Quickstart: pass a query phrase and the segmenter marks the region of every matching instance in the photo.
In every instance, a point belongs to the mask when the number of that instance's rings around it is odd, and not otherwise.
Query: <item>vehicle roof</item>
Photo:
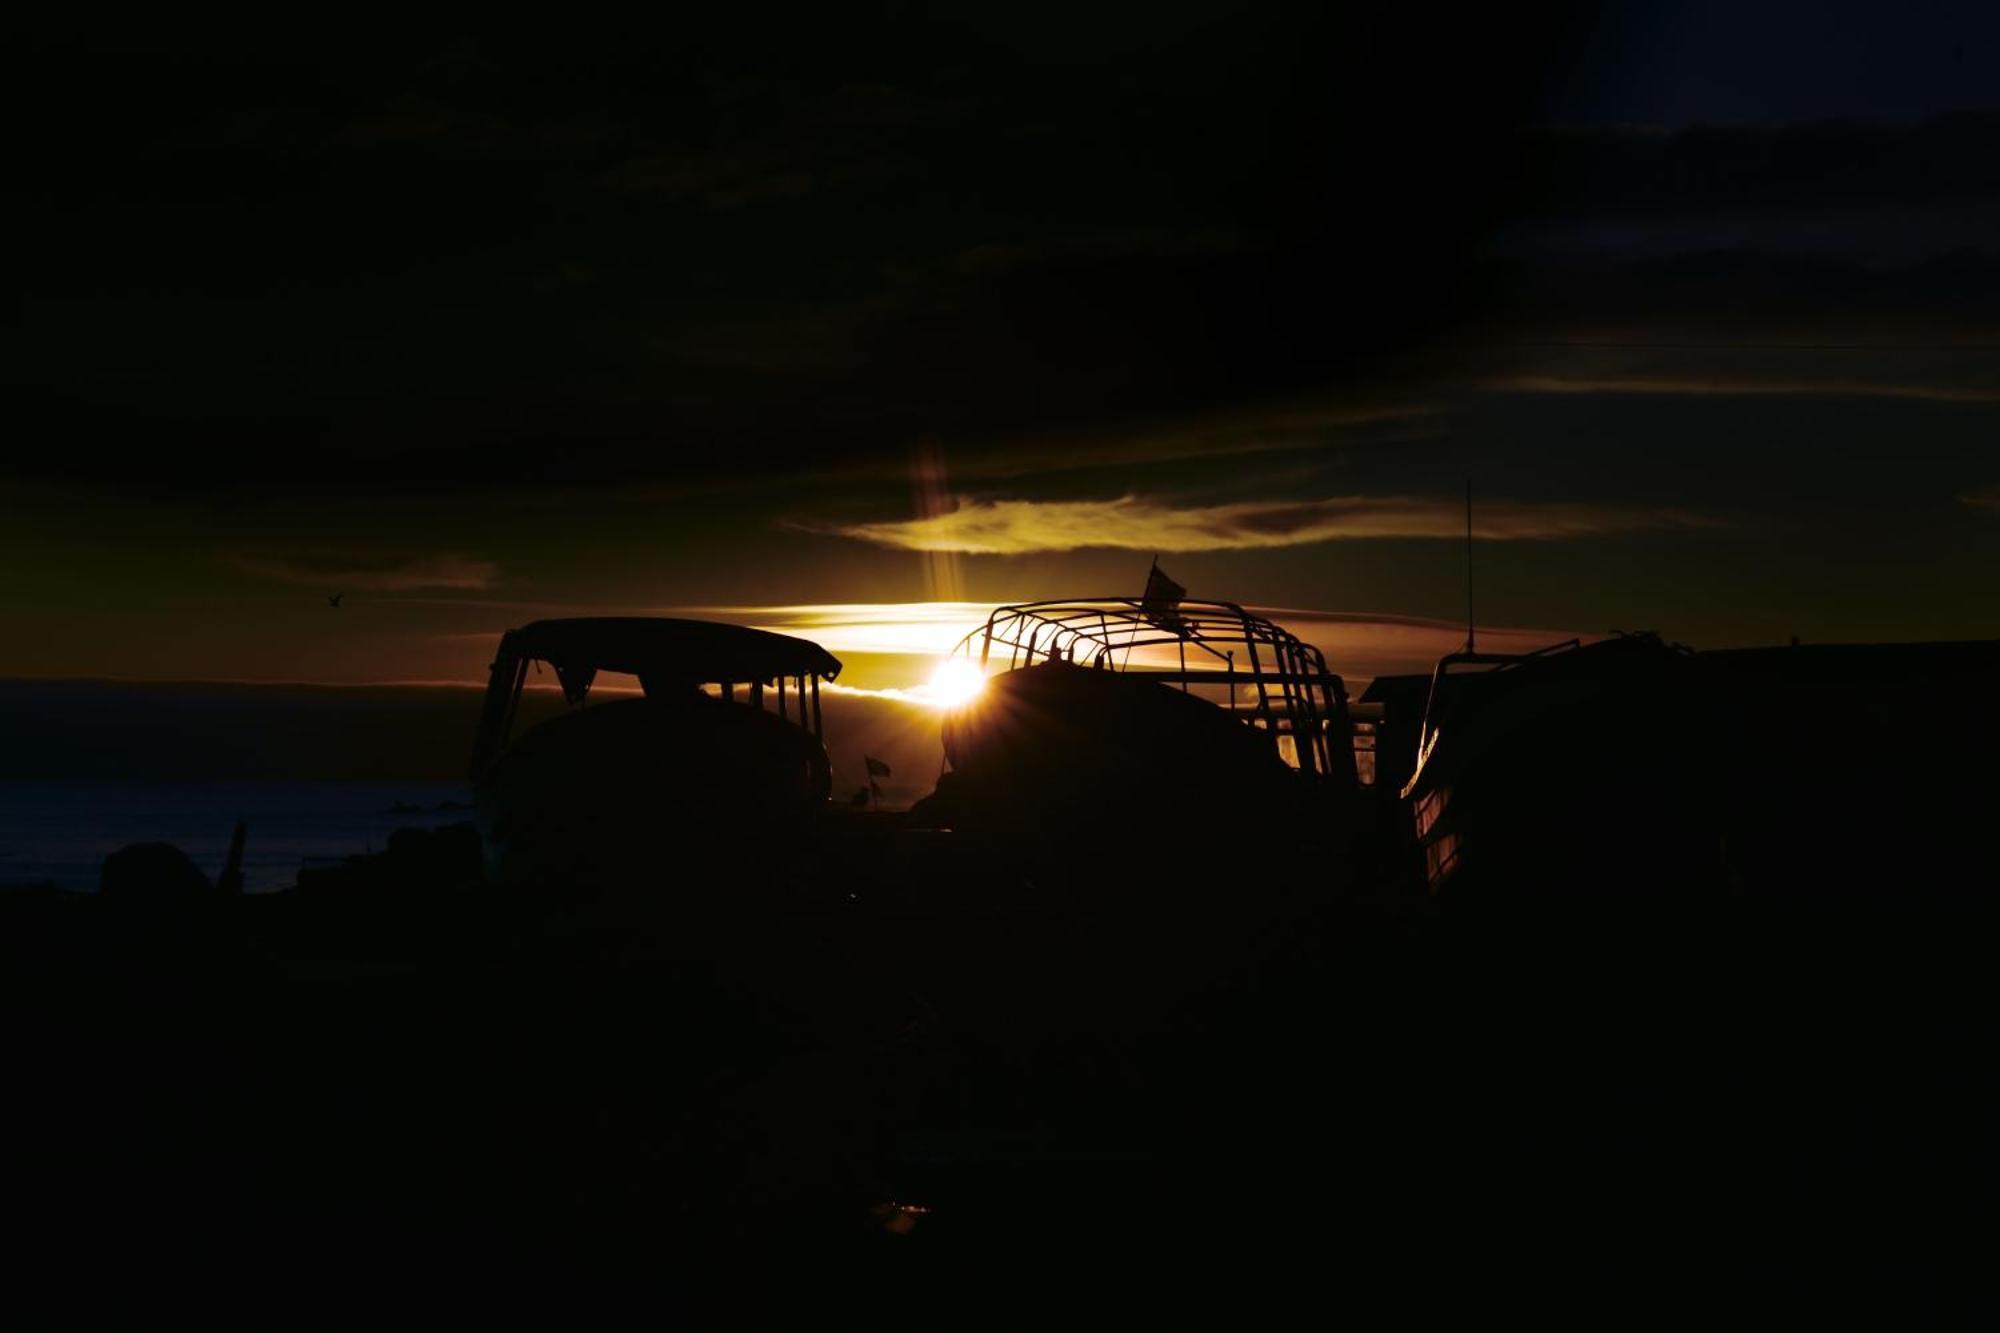
[[[539,660],[561,667],[643,675],[675,676],[700,682],[768,682],[787,675],[810,675],[831,681],[843,664],[815,642],[738,625],[684,619],[641,617],[595,617],[538,621],[506,632],[500,655]]]

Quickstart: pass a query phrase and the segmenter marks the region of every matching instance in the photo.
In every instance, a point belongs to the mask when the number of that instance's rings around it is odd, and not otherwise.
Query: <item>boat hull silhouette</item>
[[[1251,729],[1215,705],[1156,679],[1054,661],[1010,671],[993,679],[975,705],[948,716],[942,731],[961,819],[1033,826],[1049,836],[1088,829],[1166,832],[1195,820],[1274,809],[1286,801],[1295,775],[1282,761],[1272,734]]]
[[[1322,837],[1358,784],[1346,691],[1318,649],[1237,603],[1192,600],[1155,566],[1143,597],[1034,602],[1000,607],[955,650],[984,673],[1006,661],[979,694],[947,716],[942,729],[948,769],[935,792],[911,812],[918,822],[986,831],[1058,851],[1050,865],[1110,867],[1139,845],[1177,844],[1184,856],[1202,842],[1205,829],[1271,819],[1307,843]]]

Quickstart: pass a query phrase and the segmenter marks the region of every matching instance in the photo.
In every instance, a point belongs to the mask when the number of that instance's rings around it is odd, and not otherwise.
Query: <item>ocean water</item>
[[[95,890],[104,856],[132,842],[169,842],[181,848],[211,879],[222,869],[235,822],[247,822],[244,869],[246,891],[267,892],[292,886],[303,863],[381,850],[395,829],[435,827],[471,819],[470,794],[464,784],[416,781],[243,781],[153,782],[88,780],[0,781],[0,888],[44,883],[67,889]]]

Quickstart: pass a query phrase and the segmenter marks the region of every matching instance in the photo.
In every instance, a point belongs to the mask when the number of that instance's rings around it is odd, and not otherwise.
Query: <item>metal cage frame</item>
[[[1291,738],[1302,776],[1350,790],[1357,784],[1352,721],[1343,679],[1328,670],[1323,653],[1276,624],[1232,602],[1183,600],[1168,606],[1126,596],[1042,601],[1001,606],[954,647],[952,655],[970,658],[975,642],[982,674],[1002,647],[1007,650],[1009,671],[1041,661],[1065,661],[1157,679],[1169,684],[1227,687],[1229,712],[1251,727]],[[1177,648],[1178,667],[1130,666],[1134,649],[1168,647]],[[1239,689],[1250,701],[1247,717],[1237,705]]]

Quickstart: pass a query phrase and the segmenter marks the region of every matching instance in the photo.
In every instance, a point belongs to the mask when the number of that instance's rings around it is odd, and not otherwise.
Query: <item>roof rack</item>
[[[547,662],[554,671],[567,702],[583,704],[599,671],[635,675],[648,695],[717,684],[725,698],[734,699],[737,684],[747,685],[750,704],[763,708],[765,686],[776,685],[777,713],[788,718],[786,680],[795,680],[797,724],[815,737],[824,736],[818,686],[837,677],[843,664],[810,640],[730,624],[671,618],[599,617],[536,621],[505,633],[491,668],[472,763],[472,780],[477,781],[505,747],[531,662]]]
[[[1341,678],[1328,670],[1322,652],[1267,619],[1231,602],[1183,600],[1169,605],[1123,596],[1008,604],[992,611],[984,627],[964,637],[953,652],[970,658],[975,644],[983,671],[1005,650],[1008,670],[1053,660],[1155,678],[1189,691],[1198,686],[1250,726],[1290,739],[1300,772],[1351,787],[1356,779],[1347,695]]]

